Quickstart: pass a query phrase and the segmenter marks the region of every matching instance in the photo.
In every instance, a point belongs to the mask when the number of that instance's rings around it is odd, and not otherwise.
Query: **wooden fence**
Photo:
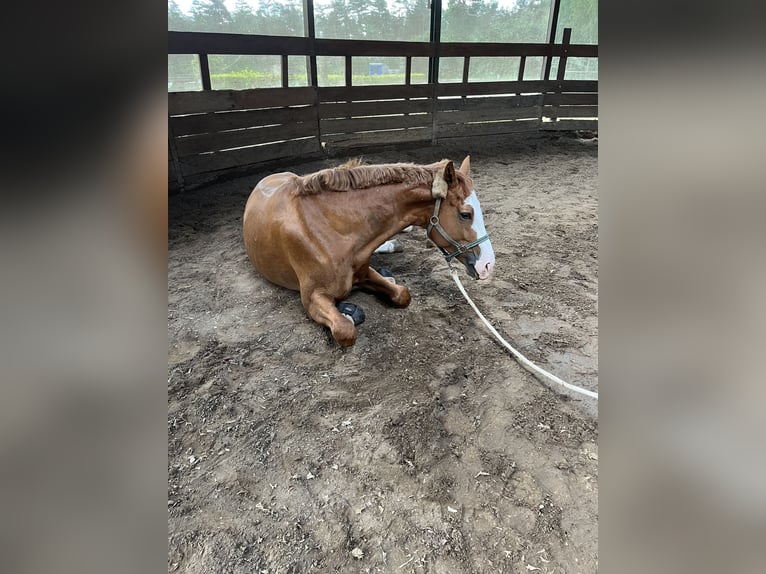
[[[571,29],[565,29],[561,44],[391,42],[187,32],[168,32],[168,54],[199,54],[203,91],[169,93],[169,187],[180,188],[255,169],[281,159],[322,157],[328,153],[362,150],[378,146],[418,142],[429,143],[455,138],[547,130],[598,130],[598,81],[565,80],[567,58],[598,58],[598,46],[570,44]],[[208,54],[257,55],[280,55],[282,87],[239,90],[211,90]],[[362,56],[397,56],[405,58],[404,85],[352,85],[352,58]],[[469,82],[471,59],[480,57],[519,57],[518,77],[510,81]],[[329,87],[318,86],[316,56],[339,56],[345,58],[345,85]],[[307,56],[309,63],[309,87],[289,86],[288,56]],[[441,82],[438,77],[438,58],[463,58],[462,82]],[[428,84],[412,84],[412,58],[427,58],[436,62]],[[542,78],[526,79],[524,66],[529,57],[544,58]],[[556,78],[548,78],[553,61],[557,61]]]

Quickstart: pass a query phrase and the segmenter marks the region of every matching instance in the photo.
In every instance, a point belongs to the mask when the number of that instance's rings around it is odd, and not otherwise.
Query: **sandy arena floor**
[[[354,347],[344,351],[334,344],[327,330],[307,318],[297,293],[272,285],[259,277],[248,261],[241,239],[241,219],[246,198],[265,172],[170,197],[169,245],[168,470],[168,571],[190,573],[414,572],[465,573],[593,573],[598,569],[598,427],[594,402],[547,387],[521,368],[482,326],[455,286],[438,251],[428,245],[422,229],[401,236],[406,252],[375,256],[372,264],[388,266],[413,295],[412,305],[403,311],[388,307],[371,295],[354,291],[349,300],[362,306],[367,316]],[[568,136],[537,136],[368,154],[367,163],[405,161],[428,163],[448,157],[458,163],[470,152],[473,177],[497,259],[494,279],[481,283],[471,280],[461,267],[461,277],[470,295],[499,331],[531,359],[569,382],[597,391],[598,265],[597,143]],[[344,162],[345,156],[327,160],[287,164],[281,170],[303,174]]]

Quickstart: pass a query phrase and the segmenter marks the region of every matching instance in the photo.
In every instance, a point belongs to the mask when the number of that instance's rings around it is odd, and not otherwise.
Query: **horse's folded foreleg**
[[[379,273],[370,267],[366,278],[357,284],[359,288],[383,297],[390,301],[395,306],[401,308],[407,307],[411,301],[411,296],[407,288],[391,282],[384,277]]]
[[[386,241],[381,245],[375,249],[374,253],[378,254],[385,253],[403,252],[403,246],[402,242],[397,239],[391,239]]]
[[[345,347],[354,345],[356,339],[356,328],[353,322],[346,318],[336,307],[336,303],[334,299],[328,295],[315,291],[308,292],[301,289],[301,299],[305,309],[311,318],[318,323],[327,326],[330,330],[335,341],[340,345]]]

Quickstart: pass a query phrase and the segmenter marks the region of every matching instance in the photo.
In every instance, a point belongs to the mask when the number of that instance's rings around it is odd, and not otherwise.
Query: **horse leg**
[[[356,340],[356,328],[353,322],[344,316],[336,307],[335,300],[328,295],[317,291],[308,292],[301,290],[301,299],[305,309],[311,318],[315,321],[329,328],[335,341],[340,345],[345,347],[352,346]]]
[[[375,294],[379,296],[383,296],[391,302],[395,307],[404,308],[410,304],[411,300],[411,296],[409,290],[405,287],[392,283],[371,267],[370,267],[366,278],[358,283],[357,286],[362,289]]]
[[[403,244],[399,240],[395,239],[390,239],[385,242],[377,248],[374,252],[378,254],[385,253],[392,253],[399,252],[403,251]]]

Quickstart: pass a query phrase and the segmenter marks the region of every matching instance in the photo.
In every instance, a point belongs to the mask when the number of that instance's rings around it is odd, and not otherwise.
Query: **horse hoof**
[[[365,321],[365,314],[362,308],[352,303],[343,302],[336,305],[339,312],[351,320],[356,327]]]
[[[376,269],[377,272],[388,281],[394,284],[396,283],[393,274],[390,269],[383,267]]]
[[[389,253],[402,252],[404,247],[401,241],[396,239],[392,239],[385,242],[375,250],[375,253]]]

